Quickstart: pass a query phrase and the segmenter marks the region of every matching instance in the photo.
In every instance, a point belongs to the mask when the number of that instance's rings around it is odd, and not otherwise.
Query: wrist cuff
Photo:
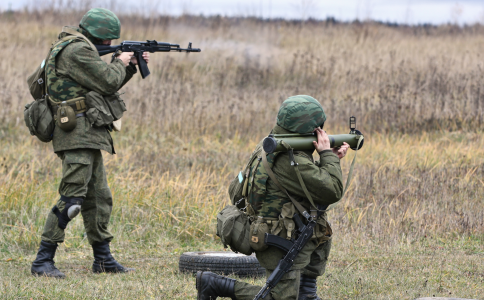
[[[137,69],[135,64],[134,64],[130,61],[128,66],[126,68],[128,72],[128,69],[130,73],[133,74],[137,73]]]
[[[332,150],[331,149],[327,149],[319,152],[317,153],[321,156],[323,153],[332,152]]]

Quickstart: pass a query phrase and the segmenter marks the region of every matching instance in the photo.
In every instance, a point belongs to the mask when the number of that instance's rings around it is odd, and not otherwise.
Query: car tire
[[[265,276],[265,269],[261,267],[257,259],[254,255],[249,256],[242,254],[229,251],[206,251],[202,252],[187,252],[182,254],[179,259],[179,272],[196,274],[197,271],[209,271],[221,275],[236,275],[240,277],[261,277]]]

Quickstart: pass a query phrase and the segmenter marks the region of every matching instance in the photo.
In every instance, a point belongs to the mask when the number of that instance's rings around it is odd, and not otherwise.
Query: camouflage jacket
[[[51,54],[46,63],[47,88],[51,101],[58,102],[84,96],[89,91],[95,91],[103,95],[110,95],[115,93],[130,80],[136,72],[136,67],[132,66],[125,67],[121,60],[115,59],[109,64],[105,63],[100,57],[97,51],[92,49],[88,43],[81,38],[77,38],[63,43],[52,49]],[[102,127],[92,127],[86,117],[78,117],[76,128],[70,132],[65,132],[58,127],[54,129],[53,142],[54,152],[83,148],[97,149],[104,150],[111,154],[115,153],[111,136],[108,130]],[[83,34],[92,40],[87,32],[79,28],[74,29]],[[68,33],[63,32],[59,35],[59,39],[68,35]]]
[[[331,151],[326,151],[321,154],[319,161],[314,162],[312,156],[312,152],[294,152],[295,159],[298,164],[299,169],[304,182],[312,197],[316,204],[321,204],[325,205],[333,203],[341,199],[343,191],[342,174],[340,163],[340,159]],[[291,201],[284,192],[279,189],[265,171],[260,159],[255,159],[251,165],[248,178],[252,178],[254,171],[256,172],[253,180],[249,180],[248,185],[248,200],[258,216],[277,218],[282,210],[282,206]],[[267,155],[268,162],[281,185],[285,187],[289,194],[307,208],[311,207],[306,197],[298,179],[293,166],[291,166],[288,153],[279,152]],[[275,134],[292,133],[276,125],[272,131]],[[261,141],[256,148],[256,152],[261,147],[262,143]]]

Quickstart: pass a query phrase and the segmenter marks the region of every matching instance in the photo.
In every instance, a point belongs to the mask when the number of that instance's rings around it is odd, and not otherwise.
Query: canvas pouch
[[[232,251],[242,253],[250,256],[254,251],[248,242],[250,234],[250,220],[246,213],[242,211],[235,205],[229,205],[217,214],[217,236],[219,236],[225,248],[230,247]]]
[[[37,138],[43,142],[50,142],[53,137],[53,133],[55,126],[55,122],[46,96],[25,105],[24,114],[24,119],[25,123],[28,128],[31,135],[35,135]]]
[[[87,93],[85,97],[86,97],[85,102],[88,109],[86,115],[88,119],[92,126],[99,127],[110,125],[115,121],[119,120],[123,115],[124,111],[126,111],[126,106],[124,102],[118,93],[112,94],[114,95],[104,96],[94,91],[90,91],[92,92]]]

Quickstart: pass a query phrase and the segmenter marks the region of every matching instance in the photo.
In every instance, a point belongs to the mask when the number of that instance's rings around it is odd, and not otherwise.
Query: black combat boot
[[[109,242],[104,241],[102,242],[97,242],[92,245],[94,258],[92,269],[93,273],[100,273],[104,272],[109,273],[125,273],[136,270],[132,268],[126,268],[117,262],[112,256],[110,251]]]
[[[196,277],[196,287],[198,291],[197,300],[214,300],[218,297],[229,297],[233,300],[236,300],[234,292],[235,283],[235,279],[224,277],[211,272],[206,272],[198,271]]]
[[[312,278],[301,274],[298,300],[321,300],[317,295],[317,291],[316,278]]]
[[[55,267],[55,263],[53,259],[57,248],[57,244],[54,244],[43,241],[41,241],[37,256],[33,263],[32,262],[31,271],[32,275],[39,276],[43,276],[57,278],[65,278],[65,274],[60,271]]]

